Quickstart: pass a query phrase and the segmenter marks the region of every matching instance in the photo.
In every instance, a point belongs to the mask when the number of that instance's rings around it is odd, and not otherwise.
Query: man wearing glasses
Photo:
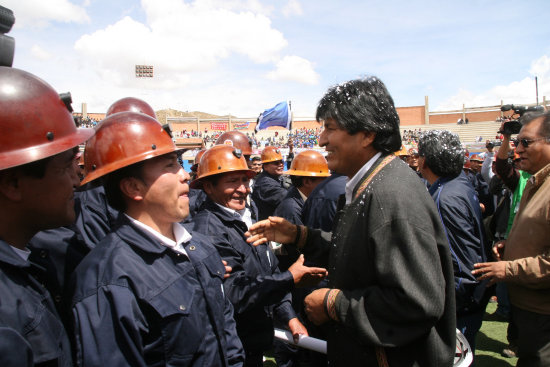
[[[519,166],[521,170],[533,175],[526,184],[513,224],[506,241],[499,244],[493,249],[497,262],[476,264],[473,274],[478,275],[479,280],[490,279],[490,284],[503,281],[507,283],[512,309],[513,321],[518,329],[518,366],[548,366],[550,362],[550,281],[550,225],[550,113],[525,115],[522,119],[523,126],[515,142],[516,150],[521,160]]]

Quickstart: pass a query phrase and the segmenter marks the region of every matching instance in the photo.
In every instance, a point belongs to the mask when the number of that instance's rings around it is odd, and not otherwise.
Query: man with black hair
[[[550,254],[548,237],[550,237],[550,156],[550,111],[542,114],[525,114],[521,120],[523,125],[515,141],[516,151],[520,158],[519,169],[532,175],[527,181],[510,231],[506,240],[497,243],[493,251],[497,261],[492,263],[476,263],[474,273],[480,280],[490,280],[489,284],[497,282],[506,282],[512,309],[512,320],[517,328],[518,366],[549,366],[550,359]],[[518,171],[510,170],[511,175],[518,175]]]
[[[476,193],[463,172],[464,152],[458,135],[445,130],[432,130],[424,133],[420,136],[418,145],[419,153],[419,166],[421,174],[430,184],[429,191],[435,203],[445,230],[450,247],[454,270],[457,328],[465,335],[471,347],[475,352],[475,337],[481,326],[484,313],[491,293],[486,287],[486,282],[479,282],[471,273],[474,263],[487,261],[490,257],[490,246],[486,241],[479,202]]]
[[[250,228],[250,242],[261,243],[270,240],[298,247],[307,257],[314,252],[318,255],[323,251],[329,259],[329,287],[316,290],[305,299],[305,309],[309,319],[319,325],[326,324],[328,335],[328,360],[332,366],[452,366],[455,349],[455,309],[453,271],[447,240],[435,206],[425,187],[412,170],[392,153],[400,149],[399,119],[392,99],[383,83],[375,77],[349,81],[329,89],[318,105],[316,119],[325,125],[318,144],[326,148],[329,170],[348,176],[345,192],[341,199],[330,241],[324,232],[294,225],[281,218],[273,218],[258,223]]]

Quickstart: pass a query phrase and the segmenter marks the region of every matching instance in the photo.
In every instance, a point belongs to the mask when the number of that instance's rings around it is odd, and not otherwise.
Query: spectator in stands
[[[516,149],[521,159],[520,168],[533,175],[529,180],[524,190],[514,222],[506,241],[499,244],[495,252],[498,262],[476,264],[474,273],[480,280],[489,279],[491,283],[503,281],[507,283],[510,298],[513,308],[512,317],[518,330],[518,366],[548,366],[550,362],[550,311],[548,307],[550,303],[550,293],[547,292],[550,275],[550,262],[548,258],[548,239],[550,235],[549,219],[550,194],[550,111],[542,114],[527,114],[522,117],[522,127],[517,139]]]

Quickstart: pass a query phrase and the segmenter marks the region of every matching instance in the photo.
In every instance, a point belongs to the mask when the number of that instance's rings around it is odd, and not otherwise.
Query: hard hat
[[[121,112],[112,115],[103,120],[98,126],[95,136],[86,143],[84,158],[87,175],[81,184],[83,185],[89,182],[121,168],[158,156],[173,152],[178,150],[169,134],[163,128],[158,121],[142,113],[130,112]]]
[[[244,133],[237,131],[229,131],[224,133],[216,140],[215,145],[227,145],[235,147],[237,149],[241,150],[242,154],[248,156],[252,154],[251,144],[248,138]]]
[[[206,151],[206,149],[202,149],[195,155],[194,159],[194,163],[190,168],[192,172],[196,172],[199,164],[199,162],[202,156]]]
[[[194,159],[195,164],[197,164],[201,161],[200,160],[206,151],[206,149],[201,149],[196,155]]]
[[[91,137],[94,133],[94,129],[77,129],[75,122],[67,104],[51,86],[41,79],[30,73],[10,67],[0,67],[0,170],[6,169],[36,161],[61,153],[82,143]]]
[[[409,156],[409,154],[407,149],[403,144],[401,148],[399,151],[395,152],[395,155],[398,156]]]
[[[483,162],[484,160],[479,154],[475,154],[470,157],[470,161],[472,161]]]
[[[272,146],[269,146],[265,147],[261,154],[261,159],[262,163],[266,163],[283,160],[283,158],[278,148]]]
[[[151,106],[146,102],[140,99],[133,97],[125,97],[113,103],[107,110],[106,117],[116,113],[123,112],[133,112],[142,113],[150,116],[155,119],[157,119],[155,112]]]
[[[241,171],[247,174],[249,178],[253,177],[256,173],[248,168],[248,166],[243,154],[242,151],[231,146],[223,145],[215,145],[206,151],[202,156],[200,160],[197,172],[197,179],[192,183],[194,188],[200,187],[199,181],[207,177],[228,172],[234,172]]]
[[[305,150],[296,155],[292,162],[289,170],[284,172],[290,175],[299,176],[324,177],[330,176],[328,165],[326,160],[322,154],[316,151],[312,150]]]

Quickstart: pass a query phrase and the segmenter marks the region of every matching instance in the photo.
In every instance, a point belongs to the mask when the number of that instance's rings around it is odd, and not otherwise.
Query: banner
[[[245,122],[243,123],[234,123],[233,125],[233,129],[235,130],[239,130],[248,129],[249,125],[249,122]]]
[[[292,118],[291,105],[290,101],[287,101],[278,103],[274,108],[264,110],[259,116],[257,121],[256,132],[267,128],[271,126],[280,126],[290,130],[291,128]]]
[[[221,130],[226,131],[228,126],[228,123],[223,122],[212,122],[211,125],[211,130]]]

